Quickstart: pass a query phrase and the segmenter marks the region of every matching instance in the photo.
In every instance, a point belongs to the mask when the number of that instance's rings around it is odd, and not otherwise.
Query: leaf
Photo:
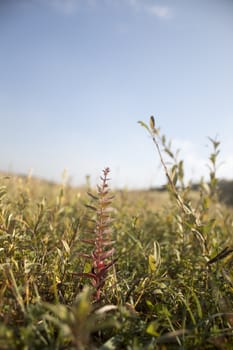
[[[207,262],[208,265],[212,264],[220,260],[221,260],[227,256],[231,253],[233,252],[233,249],[229,249],[229,247],[224,248],[219,254],[218,254]]]
[[[179,176],[182,180],[184,176],[183,162],[182,159],[178,164],[178,170]]]
[[[153,304],[150,300],[146,300],[146,303],[150,311],[154,311],[154,305]]]
[[[79,253],[79,257],[80,256],[86,259],[92,259],[92,256],[88,254],[84,253]]]
[[[216,154],[211,154],[209,158],[212,163],[215,164],[216,160]]]
[[[84,243],[90,244],[94,245],[95,244],[95,240],[93,239],[81,239],[80,241]]]
[[[84,266],[83,274],[84,273],[90,273],[92,269],[92,265],[88,262],[86,262]]]
[[[103,314],[110,311],[115,310],[119,309],[118,308],[116,305],[108,304],[110,305],[106,305],[102,307],[95,312],[97,314]]]
[[[70,321],[74,320],[73,316],[69,309],[64,305],[60,304],[52,304],[45,302],[43,302],[43,307],[44,305],[46,309],[50,311],[61,320],[65,322],[70,323]]]
[[[150,132],[150,130],[146,123],[142,122],[143,121],[138,121],[138,122],[142,127],[146,128],[147,131]]]
[[[157,321],[152,321],[154,322],[151,322],[148,326],[146,330],[147,333],[153,336],[157,336],[156,337],[160,336],[160,335],[157,330],[159,326],[159,325]]]
[[[106,252],[105,252],[98,257],[100,258],[98,259],[103,260],[113,255],[115,249],[113,247],[112,249]]]
[[[192,293],[193,298],[195,301],[197,307],[197,311],[199,319],[202,319],[203,318],[203,314],[201,304],[195,292],[193,290]]]
[[[97,211],[97,208],[93,206],[86,204],[84,205],[89,209],[94,210],[92,211]]]
[[[215,149],[220,145],[220,142],[215,140],[210,137],[208,137],[208,138],[213,145]]]
[[[98,200],[98,197],[94,195],[90,192],[87,192],[87,193],[92,199],[97,200]]]
[[[176,164],[172,167],[170,176],[174,185],[176,185],[178,178],[177,170],[177,166]]]
[[[49,314],[45,314],[44,317],[45,320],[50,322],[52,323],[62,331],[62,335],[65,337],[72,337],[72,332],[70,326],[63,321],[61,321],[56,317]]]
[[[177,184],[178,179],[178,175],[179,174],[175,173],[173,179],[172,179],[174,186]]]
[[[56,248],[57,252],[60,258],[62,259],[63,258],[63,254],[61,250],[61,248],[60,250],[57,246]]]
[[[156,268],[156,261],[154,255],[149,255],[149,259],[148,257],[149,263],[149,269],[151,272],[155,272]]]
[[[150,272],[154,272],[158,271],[161,263],[160,246],[158,242],[156,240],[154,243],[154,253],[149,255],[148,259],[149,265],[149,270]]]
[[[99,349],[100,350],[118,350],[119,348],[119,336],[117,335],[107,340]]]
[[[155,129],[155,121],[153,116],[151,116],[150,119],[150,127],[153,132]]]
[[[176,330],[166,333],[155,340],[157,340],[157,343],[161,343],[176,342],[179,340],[179,336],[183,337],[185,334],[189,334],[190,332],[189,330],[183,329],[178,329],[180,330]]]
[[[78,273],[72,273],[76,276],[87,278],[90,278],[96,280],[96,275],[93,273],[89,272],[89,273],[80,272]]]
[[[62,240],[61,240],[67,254],[70,254],[70,248],[67,242],[68,241]]]
[[[172,158],[174,158],[174,156],[172,152],[167,148],[165,148],[164,151],[166,153]]]
[[[1,187],[0,188],[0,199],[2,199],[6,194],[6,188],[7,187],[3,186]]]
[[[143,251],[144,251],[141,241],[138,239],[133,235],[128,232],[127,231],[127,235],[131,238],[133,242],[135,242],[142,252]]]
[[[83,291],[79,294],[76,301],[75,310],[74,314],[75,314],[76,321],[79,321],[87,319],[88,315],[89,315],[92,308],[91,302],[90,300],[91,292],[89,288],[88,287],[84,287]]]

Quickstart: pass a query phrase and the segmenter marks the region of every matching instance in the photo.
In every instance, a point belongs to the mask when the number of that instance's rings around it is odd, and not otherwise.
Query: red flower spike
[[[90,258],[92,261],[92,269],[91,273],[77,273],[78,276],[92,279],[92,285],[96,288],[95,300],[99,300],[101,295],[102,289],[105,283],[107,272],[111,266],[113,266],[117,259],[113,260],[114,248],[111,246],[115,243],[110,239],[111,233],[110,223],[114,220],[109,216],[113,209],[110,206],[112,202],[113,196],[109,196],[108,180],[109,181],[108,175],[110,171],[108,167],[103,170],[103,174],[100,178],[101,180],[101,184],[97,185],[97,194],[88,193],[91,198],[95,203],[95,205],[86,205],[87,209],[91,210],[92,216],[95,211],[95,218],[90,221],[94,223],[93,231],[91,230],[92,239],[87,238],[80,240],[83,242],[93,246],[93,251],[89,254],[79,254],[84,258]]]

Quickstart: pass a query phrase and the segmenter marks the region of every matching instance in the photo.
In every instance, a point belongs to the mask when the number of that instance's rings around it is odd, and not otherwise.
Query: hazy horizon
[[[32,0],[4,1],[0,2],[0,39],[1,47],[0,70],[1,77],[0,84],[0,170],[26,174],[32,170],[32,175],[60,183],[65,168],[74,185],[83,185],[86,176],[90,174],[92,186],[96,184],[103,168],[109,166],[111,170],[112,185],[116,188],[141,188],[156,187],[165,183],[166,179],[155,149],[145,130],[138,123],[138,119],[148,123],[150,115],[154,115],[157,125],[172,143],[174,150],[180,149],[180,159],[184,159],[186,178],[196,182],[203,176],[208,177],[207,161],[212,149],[207,137],[217,138],[221,143],[219,160],[222,164],[217,173],[219,178],[232,179],[233,169],[232,140],[233,119],[233,2],[229,0],[218,1],[214,0],[166,0],[162,1],[150,0]]]

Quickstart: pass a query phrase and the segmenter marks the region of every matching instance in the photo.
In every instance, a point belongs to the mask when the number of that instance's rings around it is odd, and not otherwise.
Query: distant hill
[[[13,180],[16,179],[20,179],[25,183],[29,181],[35,187],[39,186],[45,190],[49,188],[55,190],[62,184],[32,176],[33,177],[23,174],[16,174],[0,171],[0,177],[9,177]],[[229,206],[233,206],[233,180],[219,180],[219,195],[220,201]],[[166,185],[159,187],[153,187],[148,190],[154,192],[166,192],[167,190]],[[68,184],[67,185],[70,189],[75,188],[82,192],[86,192],[88,188],[87,189],[87,185],[80,186],[76,187]],[[196,183],[191,185],[191,190],[195,192],[199,190],[199,185],[200,184]],[[137,192],[141,192],[140,190],[135,191]],[[135,192],[134,190],[128,192]]]
[[[228,181],[226,180],[222,180],[219,182],[220,196],[220,200],[224,202],[227,205],[233,206],[233,180]]]
[[[218,187],[219,185],[219,197],[220,201],[229,206],[233,206],[233,180],[219,180]],[[150,188],[151,191],[155,191],[164,192],[167,190],[166,185],[163,186]],[[198,183],[194,183],[193,185],[192,183],[191,190],[194,191],[198,191],[200,186]]]

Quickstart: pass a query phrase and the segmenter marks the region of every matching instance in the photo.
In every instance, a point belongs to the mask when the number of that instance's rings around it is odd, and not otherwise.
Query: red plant
[[[111,266],[116,262],[113,259],[114,248],[112,246],[113,242],[111,240],[111,230],[110,226],[113,220],[110,216],[112,209],[110,205],[114,196],[109,196],[108,175],[110,171],[108,167],[103,170],[103,176],[100,177],[101,181],[101,185],[97,185],[97,195],[94,195],[88,191],[88,194],[96,204],[94,205],[86,205],[86,207],[95,212],[95,219],[90,220],[94,223],[94,228],[88,231],[91,235],[91,238],[84,239],[80,240],[85,243],[93,245],[93,251],[89,254],[79,254],[83,257],[92,260],[92,267],[91,272],[78,273],[79,276],[90,278],[96,290],[95,300],[100,300],[101,290],[105,283],[107,272]]]

